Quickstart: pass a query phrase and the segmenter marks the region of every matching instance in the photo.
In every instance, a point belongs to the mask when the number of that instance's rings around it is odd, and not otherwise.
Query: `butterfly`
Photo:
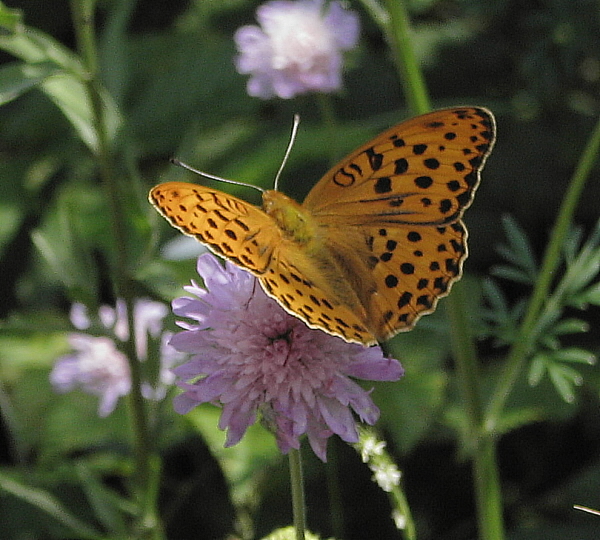
[[[495,120],[491,111],[480,107],[456,107],[436,111],[407,120],[387,130],[353,152],[328,171],[311,190],[301,205],[278,190],[264,190],[262,209],[216,189],[183,182],[170,182],[158,185],[150,191],[149,200],[170,223],[187,235],[193,236],[213,251],[255,275],[266,293],[273,298],[287,311],[307,324],[348,341],[370,345],[387,340],[402,331],[410,330],[422,315],[431,313],[461,275],[463,263],[467,256],[467,230],[462,220],[463,213],[471,203],[480,180],[480,173],[495,142]]]

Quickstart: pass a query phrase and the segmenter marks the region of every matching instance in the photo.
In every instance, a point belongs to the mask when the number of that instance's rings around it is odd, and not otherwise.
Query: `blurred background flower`
[[[250,25],[239,28],[234,37],[239,53],[236,59],[238,73],[251,75],[247,85],[249,95],[265,99],[275,96],[286,99],[309,92],[334,92],[342,88],[343,52],[357,46],[360,25],[358,17],[354,12],[344,9],[339,2],[334,1],[324,5],[323,0],[306,0],[294,1],[276,0],[264,4],[257,9],[256,16],[260,26]]]
[[[106,417],[114,410],[120,397],[129,394],[131,387],[131,377],[129,365],[126,357],[119,349],[119,343],[128,339],[129,333],[125,303],[118,299],[115,309],[109,306],[101,306],[94,320],[90,319],[86,307],[79,303],[72,304],[70,316],[71,321],[78,330],[88,330],[96,335],[78,332],[71,333],[68,338],[73,352],[57,359],[50,375],[50,380],[56,392],[64,393],[78,388],[100,398],[98,413],[100,417]],[[168,312],[167,305],[147,299],[136,299],[134,307],[135,335],[136,354],[139,361],[146,362],[153,347],[159,359],[158,375],[154,381],[144,380],[142,390],[144,397],[155,400],[164,398],[168,387],[174,382],[174,376],[170,368],[184,357],[167,343],[173,333],[163,330],[163,321]]]

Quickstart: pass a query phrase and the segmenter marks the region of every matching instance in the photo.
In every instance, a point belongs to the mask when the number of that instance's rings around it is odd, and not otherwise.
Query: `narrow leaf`
[[[0,70],[0,105],[10,102],[38,85],[47,78],[58,73],[61,69],[57,65],[50,62],[46,62],[38,64],[15,63],[4,65]]]
[[[49,515],[73,532],[74,536],[78,538],[96,540],[103,538],[103,536],[73,515],[64,507],[60,501],[47,491],[22,484],[0,473],[0,488],[18,498],[28,503]]]

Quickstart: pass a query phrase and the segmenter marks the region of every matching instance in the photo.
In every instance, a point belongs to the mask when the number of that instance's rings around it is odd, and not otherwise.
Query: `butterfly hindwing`
[[[448,225],[435,227],[412,226],[411,228],[389,226],[370,229],[373,262],[372,273],[376,283],[377,293],[371,296],[369,303],[369,314],[373,324],[372,332],[378,337],[379,341],[384,341],[401,331],[410,330],[422,315],[434,312],[438,300],[449,293],[453,283],[461,277],[463,263],[467,256],[467,232],[461,220]]]
[[[331,265],[331,260],[317,260],[296,249],[277,249],[267,272],[259,278],[265,292],[279,302],[286,311],[301,319],[310,327],[321,329],[332,335],[336,335],[350,342],[357,342],[369,345],[377,343],[376,337],[366,326],[366,311],[353,292],[336,290],[334,282],[337,274],[330,275],[325,269]]]

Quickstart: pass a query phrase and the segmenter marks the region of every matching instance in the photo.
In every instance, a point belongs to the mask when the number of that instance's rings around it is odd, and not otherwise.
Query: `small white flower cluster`
[[[374,479],[379,486],[386,492],[391,492],[394,488],[398,486],[401,478],[401,473],[395,464],[391,463],[373,463],[370,467],[374,474]]]
[[[378,439],[372,431],[361,427],[359,429],[359,442],[354,445],[361,456],[362,461],[367,464],[369,468],[373,473],[373,479],[381,489],[387,493],[392,493],[399,487],[402,474],[387,452],[385,451],[386,443]],[[392,510],[392,517],[397,528],[403,530],[406,526],[407,519],[406,514],[397,507]]]

